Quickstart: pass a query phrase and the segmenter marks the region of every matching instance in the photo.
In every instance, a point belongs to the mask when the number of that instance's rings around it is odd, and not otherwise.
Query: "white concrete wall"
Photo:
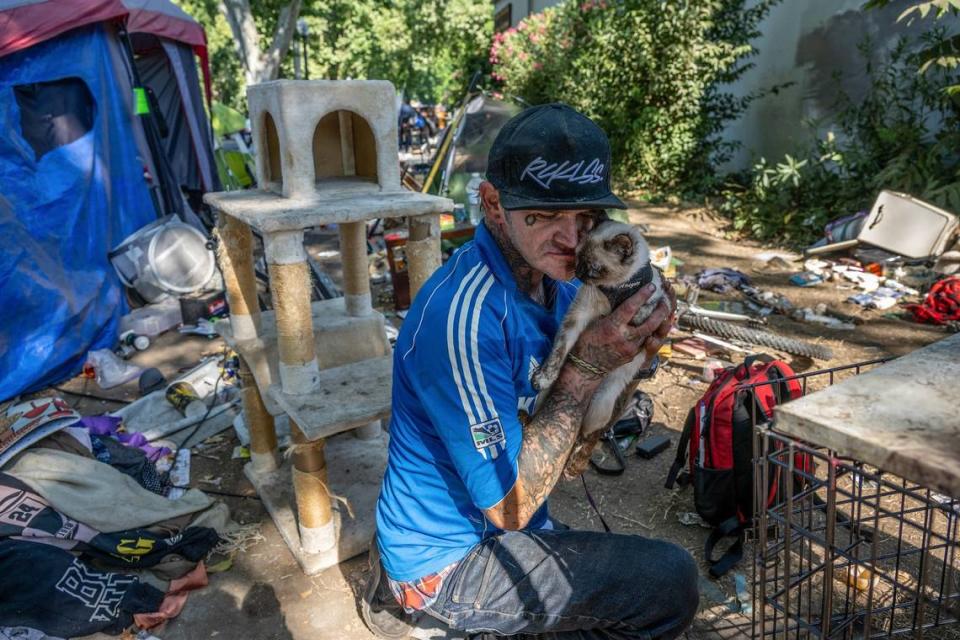
[[[871,52],[874,60],[883,55],[908,28],[895,22],[902,6],[893,6],[883,10],[861,11],[863,0],[785,0],[772,10],[761,26],[762,34],[754,43],[760,53],[751,60],[756,65],[729,89],[736,95],[745,95],[789,82],[795,83],[790,87],[755,101],[740,119],[728,125],[724,136],[729,140],[742,142],[742,146],[727,168],[745,168],[761,155],[770,160],[779,158],[810,138],[810,128],[803,125],[810,121],[822,121],[821,131],[828,128],[838,86],[833,77],[836,72],[843,78],[839,86],[854,99],[863,95],[868,85],[865,73],[865,61],[857,46],[869,36],[874,42]]]
[[[780,158],[810,136],[804,121],[828,117],[836,95],[836,85],[831,79],[835,71],[843,74],[845,89],[854,96],[862,95],[866,87],[863,58],[858,54],[857,45],[868,35],[875,39],[874,55],[878,55],[890,47],[898,35],[907,31],[907,26],[895,22],[903,7],[897,4],[884,10],[861,11],[864,0],[785,0],[775,6],[760,27],[762,34],[754,43],[760,53],[750,60],[756,65],[730,88],[730,92],[741,96],[790,82],[794,85],[754,102],[741,118],[729,124],[725,132],[725,139],[742,142],[742,147],[725,169],[745,168],[761,155],[770,160]],[[528,14],[556,4],[559,0],[496,0],[495,12],[511,4],[513,27]],[[915,24],[914,29],[925,28]]]
[[[527,15],[539,12],[548,7],[558,3],[559,0],[495,0],[494,16],[504,7],[508,5],[512,5],[512,17],[511,26],[515,26]]]

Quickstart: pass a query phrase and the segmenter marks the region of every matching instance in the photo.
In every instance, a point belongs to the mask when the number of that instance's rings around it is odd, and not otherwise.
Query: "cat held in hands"
[[[621,303],[651,281],[657,288],[631,321],[635,325],[642,324],[665,297],[662,273],[650,263],[650,248],[636,226],[607,219],[602,221],[583,238],[577,248],[576,275],[582,284],[557,334],[551,353],[532,379],[533,386],[539,390],[537,405],[547,396],[571,350],[584,329],[594,321],[607,315]],[[610,424],[617,399],[642,368],[649,366],[645,353],[641,351],[632,361],[608,373],[594,394],[582,423],[581,434],[585,436]]]

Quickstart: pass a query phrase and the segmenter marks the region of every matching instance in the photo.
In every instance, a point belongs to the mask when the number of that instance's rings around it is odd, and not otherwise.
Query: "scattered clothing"
[[[132,624],[134,614],[158,611],[164,598],[162,591],[142,582],[135,576],[95,569],[63,549],[48,545],[3,538],[0,542],[0,594],[0,626],[25,626],[51,635],[69,638],[101,632],[117,635]]]
[[[179,615],[186,603],[189,592],[208,586],[208,579],[204,563],[200,562],[192,571],[182,577],[172,581],[166,593],[160,606],[156,612],[134,614],[134,622],[140,629],[151,629]]]
[[[4,506],[0,518],[0,539],[8,538],[57,547],[61,549],[80,553],[84,558],[97,560],[105,566],[132,569],[152,567],[168,554],[177,554],[195,563],[203,558],[220,540],[215,530],[204,527],[188,527],[173,535],[156,534],[144,528],[108,533],[102,533],[80,521],[64,516],[21,482],[7,474],[0,472],[0,505]]]
[[[705,289],[721,293],[725,293],[743,286],[748,286],[752,283],[747,275],[735,269],[722,268],[720,269],[705,269],[697,274],[697,284],[701,289]]]
[[[7,464],[10,459],[39,440],[80,420],[80,415],[66,404],[62,399],[55,397],[46,397],[18,403],[9,403],[0,414],[0,468]]]
[[[61,638],[56,638],[36,629],[20,626],[16,627],[0,627],[0,640],[64,640]]]
[[[141,449],[125,446],[111,436],[91,435],[91,441],[96,459],[111,466],[134,479],[140,486],[157,495],[166,496],[173,486],[168,476],[157,471],[155,463],[149,460],[146,454]]]
[[[126,446],[142,450],[148,459],[155,464],[160,458],[170,455],[171,451],[168,447],[156,447],[150,444],[145,436],[141,433],[128,433],[120,430],[123,418],[107,415],[83,417],[80,421],[80,425],[87,429],[91,435],[110,436]]]
[[[91,438],[89,434],[85,429],[72,427],[68,427],[44,438],[31,447],[35,449],[41,448],[61,451],[86,458],[93,458]]]
[[[200,490],[192,489],[176,500],[170,500],[144,489],[134,479],[99,461],[59,451],[43,449],[32,449],[24,452],[4,470],[25,484],[59,512],[72,519],[85,524],[99,531],[107,533],[147,527],[155,523],[206,509],[212,504],[210,498]]]
[[[921,304],[906,305],[917,322],[940,325],[960,321],[960,276],[950,276],[934,284]]]

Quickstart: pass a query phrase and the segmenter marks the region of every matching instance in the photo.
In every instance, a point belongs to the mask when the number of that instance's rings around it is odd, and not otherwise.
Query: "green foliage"
[[[473,72],[486,66],[486,49],[492,35],[492,13],[489,3],[482,0],[319,0],[304,3],[300,15],[308,24],[307,46],[310,78],[341,79],[388,79],[408,97],[430,102],[460,98]],[[245,91],[243,70],[230,29],[220,9],[218,0],[174,0],[177,4],[197,19],[207,31],[216,100],[245,112]],[[268,45],[285,0],[259,0],[250,3],[264,48]],[[297,35],[281,68],[281,77],[294,78],[293,50],[302,51],[303,43]]]
[[[949,70],[956,70],[960,65],[960,32],[952,35],[943,37],[919,50],[918,59],[921,63],[919,71],[923,73],[933,66]],[[910,2],[898,18],[898,22],[906,21],[909,23],[918,18],[922,20],[931,15],[935,20],[952,17],[954,24],[960,13],[960,0],[925,0],[920,2]],[[892,0],[869,0],[864,5],[865,9],[879,8],[889,5]],[[949,95],[960,96],[960,84],[953,84],[943,88]]]
[[[697,193],[711,188],[715,166],[728,159],[733,145],[720,139],[724,125],[741,114],[754,96],[738,97],[723,92],[719,86],[736,80],[752,65],[746,60],[756,52],[749,42],[758,35],[758,25],[776,1],[710,0],[665,2],[661,0],[568,0],[524,20],[514,29],[495,36],[490,56],[494,79],[500,81],[506,91],[534,104],[563,100],[596,120],[611,136],[617,178],[628,185],[654,192]]]
[[[227,21],[218,6],[218,0],[172,0],[181,8],[197,20],[204,28],[206,32],[210,62],[214,99],[240,111],[245,113],[245,86],[243,66],[234,46],[234,39]]]
[[[952,80],[946,72],[915,73],[922,62],[910,50],[910,44],[902,39],[884,62],[876,66],[866,63],[869,91],[862,99],[853,99],[842,91],[840,77],[836,78],[838,97],[832,131],[774,166],[762,159],[745,175],[723,188],[720,209],[732,218],[735,227],[761,239],[774,240],[797,246],[807,244],[821,235],[825,222],[869,207],[881,188],[904,192],[960,213],[960,111],[943,90]],[[926,36],[924,46],[931,46],[944,34],[936,33]],[[870,41],[859,46],[864,60],[869,60]]]
[[[484,67],[486,48],[492,36],[493,19],[490,4],[481,0],[329,0],[324,3],[304,7],[302,13],[310,26],[310,76],[336,79],[353,78],[381,78],[391,80],[400,92],[425,102],[449,101],[460,97],[474,71]]]

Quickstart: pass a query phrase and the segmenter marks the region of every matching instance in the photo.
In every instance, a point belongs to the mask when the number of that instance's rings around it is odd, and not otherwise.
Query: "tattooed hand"
[[[636,327],[630,323],[639,309],[654,292],[654,285],[648,285],[620,304],[613,312],[595,322],[581,333],[571,352],[579,358],[595,366],[611,371],[631,361],[644,349],[650,357],[658,351],[670,329],[672,310],[667,302],[661,302],[646,321]]]

